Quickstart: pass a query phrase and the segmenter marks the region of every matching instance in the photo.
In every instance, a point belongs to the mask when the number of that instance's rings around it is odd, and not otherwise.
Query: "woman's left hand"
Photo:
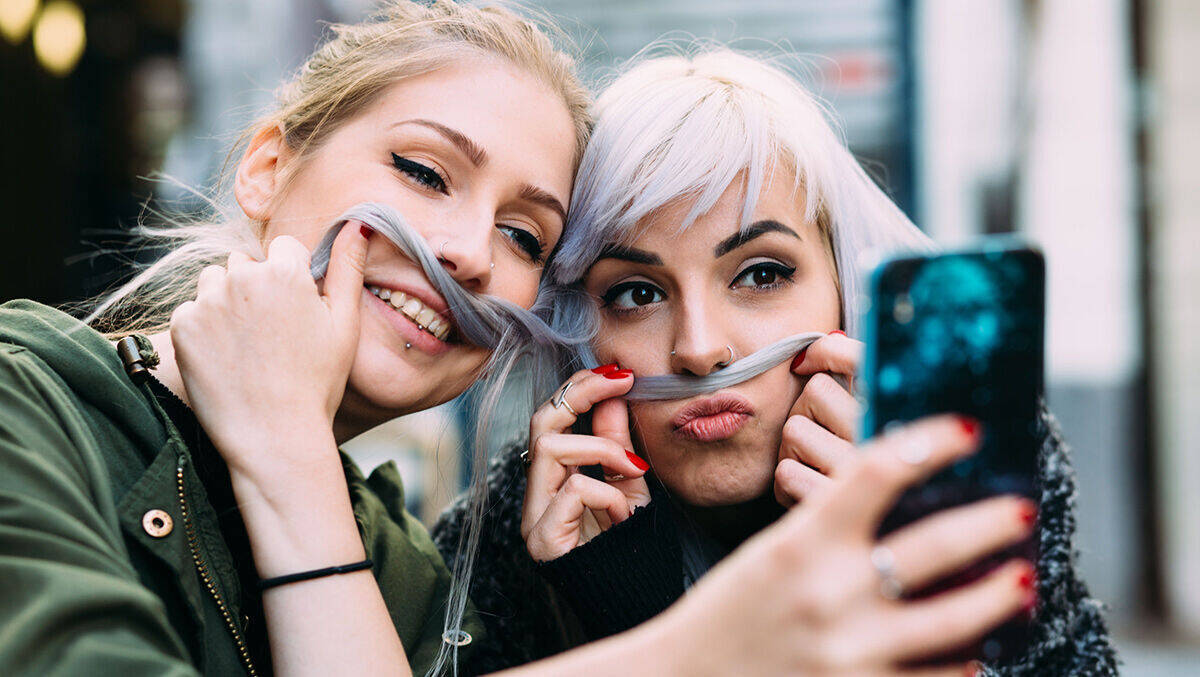
[[[816,341],[798,355],[791,368],[794,374],[809,377],[785,422],[775,475],[774,489],[776,498],[782,505],[789,507],[821,491],[855,453],[856,434],[862,410],[850,389],[862,359],[863,345],[838,330]]]
[[[265,451],[295,440],[332,438],[332,420],[343,395],[358,342],[368,230],[353,221],[344,227],[334,243],[329,270],[320,291],[309,272],[309,252],[298,240],[284,236],[271,241],[266,261],[258,262],[241,253],[231,254],[226,267],[211,266],[200,272],[196,300],[182,304],[171,317],[171,337],[190,405],[232,471],[252,476],[277,470],[280,459]]]

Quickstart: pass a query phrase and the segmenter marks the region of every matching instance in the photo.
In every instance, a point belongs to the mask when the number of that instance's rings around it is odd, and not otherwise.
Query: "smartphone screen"
[[[871,303],[864,324],[867,348],[862,383],[867,401],[864,423],[864,439],[908,421],[939,413],[957,413],[975,417],[984,425],[980,451],[905,493],[881,526],[881,535],[937,510],[1000,494],[1017,494],[1038,500],[1039,404],[1043,391],[1044,301],[1044,262],[1040,253],[1025,247],[991,243],[975,249],[892,259],[877,268],[871,280]],[[927,594],[972,580],[1006,559],[1019,555],[1035,561],[1035,544],[1033,540],[1000,554],[923,593]],[[977,647],[988,661],[998,659],[1017,649],[1024,634],[1010,623]]]

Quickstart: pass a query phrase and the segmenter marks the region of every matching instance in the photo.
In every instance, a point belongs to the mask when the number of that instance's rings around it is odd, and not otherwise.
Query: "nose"
[[[668,360],[672,373],[680,373],[698,376],[705,376],[725,367],[732,358],[732,343],[721,326],[717,314],[708,312],[701,306],[690,303],[681,318],[674,335],[675,342]]]
[[[431,238],[430,242],[443,266],[459,284],[470,291],[479,292],[485,291],[490,283],[492,267],[492,219],[488,217],[486,228],[475,224],[469,228],[456,229]]]

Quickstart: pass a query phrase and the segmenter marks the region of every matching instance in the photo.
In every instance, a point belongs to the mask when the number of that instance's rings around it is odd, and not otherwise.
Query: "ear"
[[[251,140],[238,166],[234,181],[234,195],[239,205],[248,218],[258,221],[265,222],[269,220],[272,201],[275,197],[283,164],[281,160],[284,153],[284,143],[282,131],[277,124],[261,128]]]

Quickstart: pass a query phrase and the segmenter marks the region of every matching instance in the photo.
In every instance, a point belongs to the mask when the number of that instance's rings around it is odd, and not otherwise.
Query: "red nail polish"
[[[1033,567],[1027,565],[1018,578],[1018,586],[1025,590],[1033,593],[1036,582],[1036,573]]]
[[[617,363],[611,363],[591,369],[592,372],[599,375],[605,375],[617,371],[619,368]]]
[[[973,418],[965,416],[959,416],[958,419],[959,424],[964,433],[970,437],[974,438],[978,438],[980,431],[980,425],[979,421]]]
[[[965,666],[965,669],[963,674],[967,677],[977,677],[980,673],[980,666],[976,661],[972,661]]]
[[[1027,526],[1032,526],[1035,524],[1037,517],[1037,506],[1031,502],[1026,501],[1022,503],[1018,511],[1018,516],[1021,522]]]
[[[830,335],[839,334],[837,335],[847,336],[847,335],[844,331],[839,329],[831,332],[828,334]]]
[[[649,464],[631,451],[626,450],[626,454],[628,458],[639,470],[644,471],[649,470]]]
[[[634,375],[631,369],[621,369],[613,372],[602,374],[606,378],[615,380],[624,378]]]
[[[792,362],[790,367],[793,371],[798,368],[803,361],[806,355],[809,346],[805,346],[795,357]]]
[[[364,224],[365,225],[360,225],[360,233],[364,238],[369,239],[373,233],[374,229]]]

